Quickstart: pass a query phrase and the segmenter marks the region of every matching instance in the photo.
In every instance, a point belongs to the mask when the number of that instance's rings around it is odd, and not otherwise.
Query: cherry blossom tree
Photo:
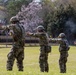
[[[41,4],[38,3],[33,1],[33,2],[30,3],[27,7],[24,5],[22,5],[20,13],[19,11],[17,15],[21,22],[23,23],[26,30],[27,31],[35,32],[34,31],[34,29],[39,25],[43,23],[42,16],[41,17],[42,8]]]

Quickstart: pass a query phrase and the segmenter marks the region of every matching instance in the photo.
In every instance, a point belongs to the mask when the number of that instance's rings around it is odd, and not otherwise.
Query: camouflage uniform
[[[14,63],[15,57],[17,61],[18,70],[21,71],[23,71],[23,66],[24,52],[24,48],[25,40],[24,42],[25,38],[25,28],[24,30],[23,25],[22,27],[18,21],[16,24],[12,24],[6,27],[7,28],[12,30],[11,35],[12,33],[13,41],[13,46],[10,52],[8,53],[7,57],[8,59],[7,58],[7,63],[6,67],[7,65],[7,70],[10,70],[11,71]]]
[[[49,38],[46,32],[44,31],[42,32],[32,33],[29,35],[39,38],[40,50],[39,62],[40,66],[39,64],[40,68],[40,71],[43,72],[48,72],[49,71],[48,58],[48,53],[51,52],[51,48],[49,44]]]
[[[57,39],[53,38],[55,39],[51,39],[51,41],[56,42],[58,42],[60,44],[59,48],[60,56],[59,63],[60,69],[60,73],[66,73],[66,64],[68,55],[68,51],[70,47],[69,48],[69,44],[66,38],[65,37],[61,37]],[[59,36],[62,34],[63,34],[65,33],[61,33]]]

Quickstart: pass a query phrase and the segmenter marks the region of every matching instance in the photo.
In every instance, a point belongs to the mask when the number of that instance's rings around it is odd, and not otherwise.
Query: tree
[[[6,7],[7,7],[7,8],[9,15],[8,16],[10,17],[16,15],[20,10],[22,5],[28,6],[27,5],[33,0],[9,0]]]
[[[24,26],[27,32],[28,31],[34,32],[34,29],[39,25],[43,23],[42,16],[41,15],[41,11],[42,9],[41,4],[35,2],[31,2],[27,7],[24,5],[21,7],[21,11],[20,12],[19,11],[17,15],[18,17],[21,21],[22,22],[24,23]]]
[[[54,18],[54,13],[55,9],[54,4],[49,0],[42,0],[42,7],[43,19],[43,23],[45,24],[43,24],[45,28],[47,33],[50,35],[51,34],[52,36],[51,32],[52,34],[51,30],[53,23],[53,18],[54,20],[53,16]],[[46,10],[46,11],[45,12],[45,10]]]
[[[59,34],[59,33],[63,32],[67,34],[68,36],[68,40],[71,35],[71,39],[75,37],[76,33],[75,29],[76,31],[76,23],[75,25],[76,21],[76,11],[75,7],[76,7],[75,3],[76,1],[74,0],[72,1],[73,0],[68,1],[70,0],[67,0],[67,2],[64,0],[65,1],[61,0],[60,0],[53,2],[52,2],[49,0],[42,0],[43,4],[42,9],[43,7],[44,12],[43,10],[44,14],[43,19],[44,26],[46,29],[46,30],[49,34],[50,35],[53,37],[57,37]],[[68,24],[68,25],[65,24],[69,23]],[[70,35],[69,33],[70,31]],[[70,25],[71,24],[73,25]]]
[[[53,2],[52,2],[49,0],[42,0],[40,7],[39,8],[39,4],[37,9],[37,6],[36,8],[37,4],[36,6],[34,6],[35,4],[32,3],[27,6],[27,8],[25,7],[22,8],[22,12],[21,10],[19,17],[20,15],[24,21],[24,24],[27,31],[30,30],[28,31],[33,31],[34,28],[38,26],[38,25],[42,23],[47,33],[53,37],[57,37],[59,34],[59,33],[63,32],[67,35],[68,35],[67,37],[70,41],[72,38],[72,42],[76,37],[76,11],[74,5],[67,0],[67,5],[65,1],[57,2],[60,0]],[[33,9],[33,13],[32,11]],[[35,10],[36,9],[38,10]],[[39,13],[40,12],[42,13]]]

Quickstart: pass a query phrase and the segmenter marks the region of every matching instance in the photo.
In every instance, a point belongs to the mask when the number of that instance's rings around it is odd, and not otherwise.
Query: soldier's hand
[[[26,35],[29,35],[30,33],[31,32],[26,32]]]
[[[10,30],[8,34],[11,36],[15,35],[14,34],[13,30]]]
[[[26,35],[31,35],[33,33],[29,32],[26,32]]]
[[[0,26],[0,29],[4,29],[4,26]]]

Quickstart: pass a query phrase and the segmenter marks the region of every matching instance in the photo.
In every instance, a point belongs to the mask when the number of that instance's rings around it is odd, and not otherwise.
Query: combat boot
[[[64,70],[60,71],[60,73],[66,73],[66,71],[62,71]]]
[[[7,69],[7,71],[12,71],[12,69]]]
[[[6,67],[7,71],[12,71],[12,67],[10,65],[6,65],[8,66]]]
[[[60,69],[61,69],[60,73],[66,73],[66,64],[62,64],[64,65],[61,65]]]
[[[63,67],[63,69],[60,69],[60,73],[66,73],[66,71]]]
[[[44,72],[44,68],[41,68],[40,71],[43,72]]]
[[[12,68],[7,68],[7,71],[12,71]]]
[[[23,69],[19,69],[18,71],[23,71]]]
[[[45,72],[49,72],[49,67],[47,65],[45,68]]]

